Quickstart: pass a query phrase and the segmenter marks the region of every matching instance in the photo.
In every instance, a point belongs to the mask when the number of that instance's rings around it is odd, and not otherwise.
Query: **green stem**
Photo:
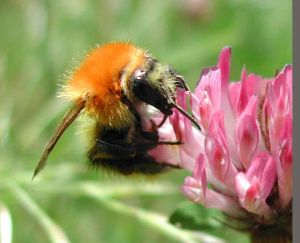
[[[56,243],[68,243],[70,242],[68,238],[62,229],[56,224],[48,216],[38,205],[24,190],[17,185],[13,183],[9,183],[8,186],[12,194],[22,205],[40,224],[44,229],[48,236],[51,242]]]
[[[154,195],[159,196],[177,193],[177,188],[169,184],[161,184],[157,185],[154,183],[143,183],[135,184],[135,186],[131,183],[114,184],[114,185],[102,183],[97,183],[90,181],[85,181],[74,184],[66,185],[62,187],[54,184],[50,185],[47,183],[45,184],[49,186],[42,185],[38,186],[39,190],[61,194],[60,193],[76,196],[86,196],[94,199],[110,210],[137,219],[138,221],[155,229],[170,239],[180,242],[194,243],[199,242],[206,242],[221,243],[223,241],[216,237],[200,232],[190,232],[186,230],[183,230],[169,223],[167,217],[156,213],[147,211],[142,209],[130,206],[112,199],[114,197],[124,197],[140,195]],[[18,182],[27,184],[26,181],[21,180]]]
[[[171,239],[181,242],[191,243],[202,242],[221,243],[223,241],[215,237],[199,232],[194,233],[184,230],[178,228],[169,223],[168,222],[167,218],[159,214],[124,204],[112,199],[103,197],[94,188],[90,188],[86,187],[84,191],[87,196],[92,198],[98,201],[104,206],[109,209],[115,212],[132,217],[138,220],[142,223],[146,224],[162,233],[162,234]]]

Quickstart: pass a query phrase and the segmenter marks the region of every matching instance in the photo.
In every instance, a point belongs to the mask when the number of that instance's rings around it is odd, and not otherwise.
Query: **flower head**
[[[230,48],[226,47],[221,52],[217,66],[205,69],[194,92],[188,92],[178,89],[176,102],[184,108],[190,107],[193,115],[201,127],[201,131],[192,126],[191,121],[175,110],[172,116],[159,130],[160,139],[176,138],[184,143],[176,148],[163,145],[158,147],[151,151],[156,160],[174,164],[191,171],[192,175],[187,177],[182,188],[184,195],[191,200],[209,207],[218,208],[233,218],[251,218],[251,222],[257,223],[261,222],[268,223],[273,222],[279,214],[290,211],[292,196],[292,66],[287,66],[273,78],[268,79],[252,74],[247,74],[246,69],[242,70],[241,81],[229,83],[230,58],[231,54]]]

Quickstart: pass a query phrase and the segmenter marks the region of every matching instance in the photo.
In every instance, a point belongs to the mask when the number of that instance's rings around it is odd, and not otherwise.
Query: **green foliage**
[[[226,221],[231,220],[219,211],[215,209],[210,209],[196,203],[188,201],[183,201],[185,202],[180,203],[176,210],[171,214],[169,218],[169,222],[178,227],[186,230],[199,231],[209,233],[210,235],[214,235],[230,242],[235,243],[244,242],[248,242],[248,238],[246,235],[240,234],[233,230],[229,225],[235,225],[231,223],[226,224]]]
[[[63,83],[65,70],[71,70],[89,50],[99,44],[115,40],[129,40],[139,46],[146,48],[164,63],[169,63],[194,86],[203,67],[214,65],[221,48],[227,45],[231,46],[233,50],[231,79],[235,80],[239,79],[242,66],[246,64],[247,70],[266,76],[273,76],[276,70],[293,61],[291,51],[292,46],[291,1],[269,0],[265,1],[251,0],[207,0],[207,8],[197,17],[184,7],[184,0],[154,0],[74,1],[42,0],[16,1],[2,0],[0,6],[0,203],[12,220],[12,234],[14,242],[57,242],[57,237],[67,242],[199,242],[204,238],[197,238],[194,234],[167,223],[167,216],[172,213],[183,198],[178,191],[187,173],[178,171],[163,175],[150,181],[141,178],[129,179],[88,170],[86,164],[85,149],[76,133],[75,126],[70,127],[59,142],[49,159],[49,164],[35,180],[31,181],[33,170],[43,148],[53,129],[69,105],[56,98],[58,83]],[[206,221],[190,218],[193,207],[187,211],[184,225],[188,225],[189,219],[196,225],[201,224],[204,233],[212,227],[210,213],[204,209],[200,210]],[[228,238],[227,231],[222,227],[218,236],[227,239],[234,238],[239,242],[245,242],[245,236],[232,232]],[[179,222],[178,213],[174,213],[172,219]]]
[[[211,232],[214,230],[218,229],[223,226],[220,221],[223,217],[222,213],[219,211],[211,209],[205,209],[202,205],[187,201],[180,204],[178,208],[170,215],[169,221],[173,224],[185,229],[192,230],[208,231]]]

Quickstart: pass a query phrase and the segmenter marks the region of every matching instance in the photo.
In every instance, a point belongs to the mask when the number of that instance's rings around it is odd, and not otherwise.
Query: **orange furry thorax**
[[[128,109],[121,101],[122,88],[121,85],[121,74],[128,73],[125,76],[129,77],[137,68],[143,66],[146,60],[146,52],[128,43],[111,43],[99,47],[95,49],[90,53],[79,67],[73,74],[65,86],[62,95],[71,100],[86,99],[86,105],[85,109],[91,116],[96,116],[103,125],[116,125],[112,123],[124,121],[126,124],[132,118],[128,113]]]

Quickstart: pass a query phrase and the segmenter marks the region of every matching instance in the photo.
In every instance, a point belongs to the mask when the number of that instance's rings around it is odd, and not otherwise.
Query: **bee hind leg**
[[[178,167],[171,165],[157,162],[154,158],[146,153],[150,150],[154,148],[158,145],[166,144],[167,145],[177,145],[181,143],[177,141],[173,142],[164,141],[158,142],[147,143],[131,144],[114,144],[101,140],[97,141],[97,145],[90,150],[88,155],[91,162],[92,166],[96,168],[100,167],[105,169],[123,174],[123,175],[138,174],[152,175],[160,173],[172,168],[178,168]]]
[[[128,144],[118,144],[112,143],[102,140],[97,140],[95,145],[88,153],[88,155],[89,159],[93,160],[97,158],[108,158],[113,157],[117,158],[128,157],[128,158],[132,157],[136,155],[136,148],[133,147]]]

